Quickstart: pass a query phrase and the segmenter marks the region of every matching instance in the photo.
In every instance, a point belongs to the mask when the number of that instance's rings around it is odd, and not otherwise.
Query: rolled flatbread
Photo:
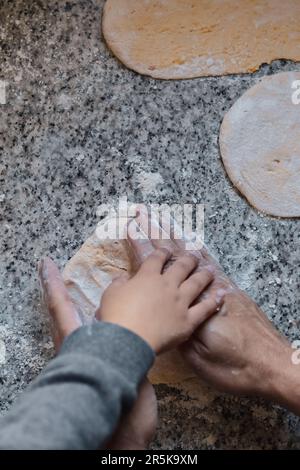
[[[264,77],[260,82],[250,89],[236,102],[225,116],[220,130],[220,150],[226,171],[233,184],[246,199],[257,209],[269,215],[281,217],[300,217],[300,99],[297,105],[297,98],[300,86],[300,72],[286,72]]]

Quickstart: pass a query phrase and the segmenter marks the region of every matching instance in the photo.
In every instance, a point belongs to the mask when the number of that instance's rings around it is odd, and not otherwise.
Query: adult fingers
[[[198,271],[202,269],[203,260],[204,261],[202,253],[203,248],[199,249],[196,244],[190,243],[192,242],[187,243],[186,236],[182,228],[173,216],[171,216],[168,221],[168,218],[162,218],[161,225],[163,233],[163,237],[168,238],[168,234],[171,234],[170,239],[165,242],[173,245],[173,250],[174,254],[178,257],[186,253],[190,254],[194,256],[199,259],[199,264],[196,270]],[[193,244],[195,246],[193,249]]]
[[[153,245],[157,248],[165,248],[172,252],[176,255],[176,251],[179,251],[177,246],[173,239],[172,219],[168,213],[165,217],[163,212],[160,219],[159,214],[151,212],[150,227],[152,233],[156,234],[156,237],[152,237],[152,241]]]
[[[127,228],[127,238],[135,259],[135,261],[138,267],[142,264],[155,249],[150,239],[149,232],[149,224],[148,215],[143,211],[138,213],[136,218],[129,221]]]
[[[141,264],[140,272],[149,273],[162,273],[164,266],[169,259],[171,258],[172,254],[171,252],[164,248],[163,248],[155,250],[151,255],[150,253],[150,255],[142,265]]]
[[[38,271],[42,289],[44,302],[53,321],[53,330],[52,334],[56,349],[57,351],[65,337],[66,337],[82,325],[79,315],[68,293],[60,273],[54,262],[49,258],[44,258],[39,264]]]
[[[137,217],[128,224],[128,239],[136,257],[140,264],[143,263],[142,270],[161,271],[167,261],[171,257],[172,247],[166,248],[159,244],[156,249],[154,241],[159,241],[160,237],[160,229],[159,222],[151,211],[151,218],[149,218],[149,214],[147,208],[142,205],[137,207]]]
[[[157,249],[165,248],[176,256],[175,250],[176,251],[180,254],[180,250],[175,243],[170,237],[170,234],[166,228],[166,222],[164,217],[160,223],[159,216],[155,211],[151,210],[150,217],[146,207],[142,205],[137,207],[137,216],[128,223],[127,237],[128,239],[129,245],[133,254],[134,260],[138,267],[145,261],[154,250]]]
[[[151,209],[151,216],[149,219],[149,235],[151,239],[152,244],[155,249],[159,249],[163,248],[168,250],[168,251],[172,252],[172,257],[170,257],[164,267],[164,272],[175,261],[180,254],[180,251],[177,246],[174,242],[171,237],[170,227],[167,226],[167,217],[163,217],[163,213],[161,219],[159,215],[160,214]]]

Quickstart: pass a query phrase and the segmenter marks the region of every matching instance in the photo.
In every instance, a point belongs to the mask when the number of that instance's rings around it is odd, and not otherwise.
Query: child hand
[[[193,274],[198,262],[197,258],[190,254],[185,254],[177,259],[171,266],[164,270],[166,264],[173,254],[165,249],[158,249],[153,252],[143,263],[136,275],[129,279],[125,277],[118,278],[108,287],[103,296],[101,304],[96,316],[102,320],[120,325],[132,331],[144,339],[153,349],[157,354],[177,346],[188,339],[197,327],[203,323],[217,310],[218,306],[215,296],[208,294],[205,299],[193,306],[194,301],[198,298],[213,280],[213,274],[208,268]]]
[[[122,417],[118,427],[107,446],[108,449],[115,450],[131,450],[146,449],[150,443],[154,436],[158,420],[157,411],[157,402],[155,392],[153,387],[146,378],[140,388],[136,402],[133,407],[127,414]],[[52,335],[56,352],[60,350],[61,345],[66,337],[83,325],[65,286],[59,270],[51,259],[46,258],[39,264],[39,273],[45,305],[47,307],[52,324]]]

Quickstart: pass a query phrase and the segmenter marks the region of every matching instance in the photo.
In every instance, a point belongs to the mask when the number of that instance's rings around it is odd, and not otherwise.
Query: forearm
[[[274,359],[273,369],[273,373],[271,377],[269,390],[270,398],[277,403],[288,409],[300,417],[300,365],[298,365],[292,361],[292,356],[295,351],[291,347],[286,345],[282,350],[281,356]]]
[[[264,352],[256,363],[255,371],[256,379],[254,384],[254,394],[265,398],[290,410],[300,416],[300,366],[293,362],[293,353],[296,353],[286,339],[278,334],[270,336],[266,334],[264,338],[264,346],[262,349]],[[255,370],[252,365],[251,369]]]
[[[136,398],[138,386],[152,364],[154,355],[150,347],[136,335],[120,327],[106,323],[96,323],[89,327],[80,328],[67,339],[62,348],[60,353],[46,368],[7,415],[0,422],[0,448],[5,449],[94,449],[103,447],[115,429],[122,412],[129,408]]]

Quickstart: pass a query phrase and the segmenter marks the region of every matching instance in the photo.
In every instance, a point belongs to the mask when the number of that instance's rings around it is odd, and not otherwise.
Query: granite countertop
[[[129,200],[162,203],[204,203],[206,208],[206,242],[238,284],[256,300],[280,329],[291,339],[300,339],[299,324],[300,222],[265,217],[255,211],[234,190],[226,176],[221,163],[218,145],[219,127],[224,114],[242,93],[264,75],[286,70],[300,70],[300,65],[281,61],[263,66],[256,74],[180,81],[158,81],[138,75],[122,66],[109,52],[101,36],[100,19],[104,1],[26,0],[3,0],[0,5],[1,79],[7,82],[7,105],[0,105],[0,215],[1,224],[0,301],[0,353],[1,411],[5,411],[53,354],[47,319],[42,313],[36,271],[37,260],[45,254],[51,255],[62,267],[92,231],[97,221],[96,208],[101,202],[108,202],[126,194]],[[239,449],[300,448],[300,424],[298,418],[282,409],[260,401],[222,396],[209,389],[199,401],[162,386],[157,390],[160,401],[160,426],[153,447],[166,449],[195,448]]]

